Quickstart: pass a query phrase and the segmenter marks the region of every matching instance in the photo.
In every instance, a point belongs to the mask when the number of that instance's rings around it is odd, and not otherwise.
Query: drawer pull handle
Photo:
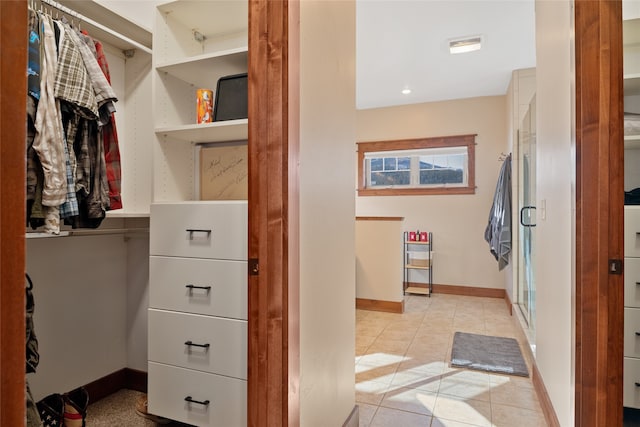
[[[191,396],[188,396],[184,399],[186,402],[198,404],[200,405],[207,406],[211,403],[210,402],[209,400],[202,401],[194,400]]]
[[[635,386],[638,387],[640,387],[640,382],[635,382]]]
[[[635,334],[636,336],[640,336],[640,332],[638,331],[636,331]]]
[[[208,343],[204,344],[200,344],[194,343],[191,341],[187,341],[184,343],[186,346],[193,347],[199,347],[208,349],[210,346],[210,344]]]
[[[195,285],[189,284],[185,287],[188,288],[190,292],[194,290],[192,289],[200,289],[205,290],[208,292],[210,291],[212,287],[210,286],[199,286]]]
[[[636,285],[640,285],[640,282],[635,282]]]
[[[186,230],[189,234],[189,240],[193,240],[194,236],[194,233],[205,233],[207,234],[207,238],[211,236],[212,230],[210,229],[186,229]]]

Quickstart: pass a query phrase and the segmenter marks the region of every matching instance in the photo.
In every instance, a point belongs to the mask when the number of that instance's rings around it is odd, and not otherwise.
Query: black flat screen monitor
[[[214,115],[213,121],[221,121],[248,118],[248,102],[247,81],[248,83],[247,73],[240,74],[221,77],[218,81],[215,98]]]

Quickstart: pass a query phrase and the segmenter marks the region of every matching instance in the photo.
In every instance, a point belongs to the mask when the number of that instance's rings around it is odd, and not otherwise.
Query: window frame
[[[358,142],[358,196],[390,196],[413,195],[442,195],[475,194],[476,190],[475,179],[475,138],[478,134],[469,134],[465,135],[459,135],[399,140],[392,140],[365,142]],[[468,177],[466,186],[410,188],[372,188],[366,186],[367,179],[366,175],[365,158],[366,153],[374,152],[397,151],[436,148],[442,148],[467,147],[468,165],[467,169]]]

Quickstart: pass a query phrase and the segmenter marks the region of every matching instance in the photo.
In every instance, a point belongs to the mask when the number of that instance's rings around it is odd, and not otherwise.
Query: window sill
[[[394,189],[389,188],[383,189],[358,189],[358,196],[404,196],[427,195],[464,195],[475,194],[476,190],[475,187],[454,187],[452,188],[416,188]]]

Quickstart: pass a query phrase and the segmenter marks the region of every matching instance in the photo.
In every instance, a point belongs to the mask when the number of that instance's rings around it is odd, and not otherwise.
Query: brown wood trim
[[[374,217],[358,216],[357,218],[356,216],[356,221],[403,221],[405,217]]]
[[[560,427],[560,424],[541,376],[534,359],[532,363],[532,382],[540,403],[541,408],[548,426],[551,427]]]
[[[513,315],[513,306],[509,296],[507,292],[505,290],[505,294],[504,296],[505,302],[509,311],[509,315]]]
[[[504,289],[477,287],[455,285],[433,284],[433,293],[458,295],[479,297],[500,298],[505,298],[506,293]]]
[[[475,194],[476,190],[475,185],[472,187],[450,187],[428,188],[379,189],[374,189],[358,188],[358,196],[408,196],[415,195],[413,196],[422,195],[464,195]],[[471,178],[471,168],[469,168],[469,174]]]
[[[89,395],[90,403],[94,403],[120,390],[125,389],[133,390],[145,393],[147,392],[147,372],[126,368],[124,368],[84,385]]]
[[[623,276],[609,274],[608,259],[623,259],[623,147],[622,118],[623,113],[622,22],[622,2],[575,0],[576,176],[576,257],[575,292],[576,296],[575,379],[575,424],[582,427],[607,425],[622,426],[623,342]]]
[[[249,276],[248,364],[248,427],[299,426],[299,285],[298,176],[297,165],[299,125],[299,2],[289,1],[249,0],[248,106],[249,120],[248,138],[249,210],[249,227],[248,252],[249,258],[259,260],[259,274]]]
[[[343,427],[358,427],[359,425],[359,406],[355,405],[349,416],[345,422],[343,423]]]
[[[526,359],[531,361],[531,380],[546,421],[549,427],[560,427],[560,425],[555,410],[540,373],[537,367],[534,355],[533,355],[531,347],[526,343],[522,348],[523,352],[526,353]],[[513,320],[515,327],[522,332],[524,336],[525,333],[520,320],[518,316],[514,316]]]
[[[83,386],[88,392],[90,403],[98,401],[126,387],[127,381],[127,376],[126,369],[121,369],[119,370],[93,381]]]
[[[0,252],[0,376],[0,426],[22,426],[25,422],[25,243],[24,235],[25,219],[25,176],[26,100],[27,96],[25,64],[27,64],[27,1],[0,1],[0,50],[2,54],[0,58]]]
[[[148,378],[148,373],[144,371],[137,370],[129,368],[125,368],[125,375],[126,381],[125,388],[145,393],[147,392]]]
[[[365,310],[386,312],[395,313],[404,313],[404,300],[397,302],[393,301],[375,300],[370,299],[356,298],[356,309],[360,309]]]
[[[358,176],[358,196],[399,196],[422,195],[462,195],[475,194],[476,190],[475,179],[475,138],[478,134],[467,134],[465,135],[458,135],[423,138],[362,142],[357,142]],[[366,172],[364,167],[365,152],[373,152],[403,150],[426,148],[453,147],[456,146],[468,146],[468,179],[467,186],[463,187],[414,188],[366,188]]]
[[[475,138],[478,134],[465,134],[463,135],[455,135],[434,137],[416,138],[397,140],[389,140],[367,141],[357,142],[358,148],[363,147],[367,151],[388,151],[420,148],[426,145],[433,147],[442,147],[457,146],[471,144],[475,144]]]

